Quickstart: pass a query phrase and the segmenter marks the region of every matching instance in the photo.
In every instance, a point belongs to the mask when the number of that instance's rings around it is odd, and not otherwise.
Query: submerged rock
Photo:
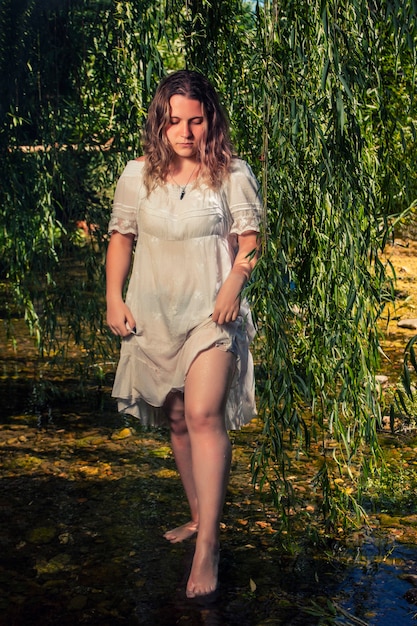
[[[407,329],[416,330],[417,330],[417,318],[405,318],[407,319],[400,320],[398,323],[398,327]]]
[[[417,588],[413,588],[409,590],[404,594],[404,597],[407,601],[408,602],[412,604],[417,604]]]
[[[49,543],[54,539],[57,534],[57,530],[55,526],[42,526],[30,530],[27,535],[27,539],[30,543],[41,544],[45,544]]]

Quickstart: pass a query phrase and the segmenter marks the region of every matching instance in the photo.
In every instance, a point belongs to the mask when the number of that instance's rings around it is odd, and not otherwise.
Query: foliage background
[[[259,407],[264,426],[253,459],[253,476],[289,520],[291,507],[290,453],[308,454],[310,441],[322,442],[315,480],[320,508],[329,527],[358,507],[361,480],[371,471],[378,454],[379,391],[375,381],[379,354],[377,321],[392,290],[386,266],[379,257],[394,228],[412,214],[417,193],[413,167],[416,160],[415,78],[416,3],[412,0],[375,2],[324,0],[251,3],[232,0],[210,3],[205,0],[150,2],[23,0],[0,0],[0,154],[2,162],[0,197],[0,272],[8,291],[9,329],[13,337],[13,314],[24,314],[48,366],[62,366],[74,344],[82,350],[77,366],[84,372],[113,365],[118,350],[105,328],[103,295],[106,230],[115,182],[126,161],[140,153],[140,131],[148,104],[160,76],[183,66],[204,71],[217,87],[231,120],[233,137],[238,152],[249,161],[262,184],[266,209],[263,255],[249,289],[260,330],[256,347]]]

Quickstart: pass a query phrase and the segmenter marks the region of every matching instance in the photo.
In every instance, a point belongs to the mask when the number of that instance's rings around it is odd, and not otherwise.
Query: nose
[[[181,128],[181,136],[185,138],[188,138],[192,136],[191,126],[188,121],[184,121]]]

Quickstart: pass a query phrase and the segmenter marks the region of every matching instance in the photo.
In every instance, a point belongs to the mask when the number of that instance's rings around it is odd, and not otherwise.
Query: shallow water
[[[0,422],[1,481],[0,502],[0,625],[8,626],[138,625],[215,625],[264,626],[268,625],[363,624],[384,626],[413,624],[417,606],[406,601],[403,594],[413,589],[417,548],[370,536],[349,554],[300,552],[294,557],[284,551],[274,535],[272,519],[251,488],[248,464],[250,445],[245,451],[245,435],[234,444],[235,456],[223,523],[219,590],[217,596],[204,603],[186,600],[184,589],[193,554],[193,543],[170,545],[162,537],[164,531],[183,522],[186,515],[181,488],[165,432],[143,430],[117,414],[106,389],[97,390],[95,404],[78,399],[53,399],[50,406],[20,378],[3,377]]]
[[[193,552],[193,542],[172,546],[161,536],[170,524],[180,523],[184,514],[181,489],[163,433],[136,432],[117,440],[128,428],[118,417],[101,413],[99,425],[81,408],[73,407],[73,411],[61,417],[63,423],[58,425],[49,418],[47,426],[40,427],[33,419],[11,419],[1,429],[2,455],[1,506],[1,624],[49,624],[207,624],[316,623],[300,611],[304,595],[311,592],[301,570],[294,571],[291,582],[288,578],[292,563],[274,550],[273,541],[265,542],[261,533],[233,532],[233,507],[241,508],[241,502],[229,505],[223,529],[219,596],[204,604],[187,600],[184,591]],[[319,575],[327,579],[326,565],[312,562],[307,567],[324,571]]]
[[[414,589],[410,584],[408,577],[413,578],[417,573],[417,546],[397,544],[385,541],[377,541],[369,539],[361,548],[358,558],[358,564],[349,570],[340,588],[340,597],[338,605],[348,610],[350,614],[361,619],[370,626],[405,626],[417,623],[417,607],[405,599],[404,595]]]

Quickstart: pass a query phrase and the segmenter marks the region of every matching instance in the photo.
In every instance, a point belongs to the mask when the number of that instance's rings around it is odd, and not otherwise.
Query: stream
[[[232,436],[234,461],[223,519],[219,591],[207,601],[186,600],[185,586],[193,554],[193,542],[171,545],[162,536],[167,529],[185,522],[187,513],[166,432],[146,429],[118,414],[110,397],[110,383],[99,389],[92,389],[87,399],[70,393],[45,404],[41,385],[25,378],[18,366],[13,372],[6,364],[1,380],[0,435],[1,490],[0,495],[0,626],[72,626],[76,624],[104,626],[133,625],[200,625],[243,626],[339,624],[402,626],[415,624],[417,594],[416,545],[397,540],[395,534],[365,532],[347,551],[334,544],[323,550],[284,550],[274,531],[275,513],[264,508],[251,484],[249,466],[255,427],[246,428]]]

